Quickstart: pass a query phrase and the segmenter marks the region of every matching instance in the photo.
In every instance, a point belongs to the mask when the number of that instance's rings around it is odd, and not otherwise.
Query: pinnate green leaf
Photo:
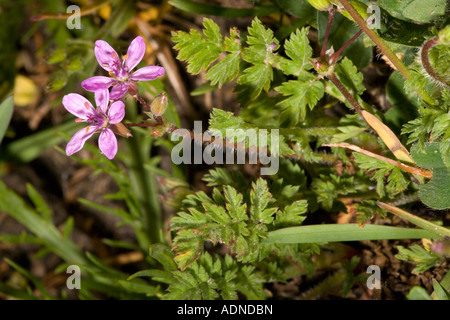
[[[368,156],[360,153],[354,153],[355,161],[361,169],[369,170],[375,172],[371,178],[377,182],[376,190],[378,194],[382,197],[386,195],[386,191],[389,196],[397,194],[405,190],[409,186],[409,181],[405,177],[401,169],[389,163]]]
[[[408,249],[402,246],[397,246],[399,253],[395,257],[401,260],[409,261],[417,264],[415,268],[411,271],[416,274],[422,273],[431,268],[436,264],[436,262],[440,260],[440,256],[437,254],[426,250],[422,247],[418,245],[413,245]]]
[[[295,226],[299,225],[303,222],[306,217],[305,214],[307,210],[307,200],[300,200],[292,203],[292,204],[285,207],[284,210],[280,210],[277,214],[275,219],[274,224],[276,228],[281,228]]]
[[[434,279],[433,280],[433,285],[434,291],[432,295],[433,298],[439,300],[450,300],[450,294],[439,282]]]
[[[269,91],[270,84],[273,79],[273,70],[272,65],[278,60],[274,52],[278,47],[279,43],[274,36],[272,30],[266,29],[259,19],[255,18],[252,22],[252,24],[248,29],[247,46],[244,50],[243,55],[243,60],[253,65],[244,70],[243,74],[239,77],[235,89],[238,95],[238,100],[245,104],[255,99],[261,94],[262,90]]]
[[[279,103],[280,107],[283,109],[282,116],[285,120],[284,122],[291,126],[295,125],[299,121],[305,119],[307,105],[312,110],[317,103],[324,95],[324,87],[322,82],[317,79],[314,75],[303,71],[299,76],[297,80],[292,80],[285,82],[280,86],[276,87],[275,90],[288,97]]]
[[[262,90],[268,91],[270,87],[271,82],[273,79],[273,67],[269,64],[263,63],[259,63],[244,70],[244,73],[238,78],[237,85],[235,88],[240,102],[247,103],[250,101],[254,100],[261,94]]]
[[[204,29],[203,34],[193,29],[188,33],[182,31],[172,32],[172,40],[177,44],[173,47],[179,51],[177,58],[188,63],[187,71],[193,74],[197,74],[206,69],[218,58],[223,49],[222,46],[222,37],[218,26],[211,19],[205,18],[203,21]]]
[[[239,75],[241,58],[241,54],[239,44],[237,49],[226,49],[229,53],[224,59],[220,61],[210,68],[206,74],[205,79],[210,80],[212,85],[218,85],[220,88],[225,83],[233,80]],[[225,46],[229,48],[231,46],[227,46],[227,42],[234,41],[227,38],[225,40]]]
[[[271,224],[274,218],[273,216],[278,209],[276,208],[267,208],[271,200],[272,196],[268,189],[266,180],[260,179],[255,183],[253,183],[253,187],[251,193],[251,216],[253,220],[257,222],[261,222],[265,224]]]
[[[290,59],[284,58],[280,60],[280,68],[285,74],[290,75],[299,75],[302,70],[309,70],[313,67],[310,61],[312,57],[312,49],[309,43],[308,36],[309,28],[302,28],[301,30],[297,28],[296,32],[291,34],[290,38],[284,43],[284,48],[287,55]]]
[[[336,74],[339,79],[344,85],[354,96],[362,94],[365,90],[363,83],[363,75],[353,64],[351,60],[345,57],[341,62],[337,64],[335,70]]]
[[[252,22],[252,26],[248,28],[248,32],[247,43],[248,47],[244,49],[244,53],[243,57],[245,61],[249,62],[254,64],[265,63],[273,57],[273,51],[277,48],[279,43],[277,39],[273,36],[273,31],[265,28],[261,21],[256,17]]]
[[[414,286],[406,296],[408,300],[432,300],[432,299],[426,290],[422,287],[418,286]]]

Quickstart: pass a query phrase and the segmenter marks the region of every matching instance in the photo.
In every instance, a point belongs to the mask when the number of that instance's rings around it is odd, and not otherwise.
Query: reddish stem
[[[323,61],[326,53],[326,49],[330,31],[333,18],[334,18],[335,10],[334,8],[331,8],[329,11],[328,21],[326,30],[323,43],[322,46],[320,56]]]
[[[334,72],[326,76],[338,89],[355,109],[355,111],[359,113],[362,109],[360,104],[358,102],[353,96],[344,86],[342,83],[336,76]]]
[[[357,33],[348,41],[337,51],[331,56],[328,63],[329,65],[333,65],[339,58],[342,52],[358,38],[363,32],[362,28],[358,33]]]
[[[124,123],[124,126],[127,127],[155,127],[159,125],[158,123],[152,123],[147,122],[143,123]]]

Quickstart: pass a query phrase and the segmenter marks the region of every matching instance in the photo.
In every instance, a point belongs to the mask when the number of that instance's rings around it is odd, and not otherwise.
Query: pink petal
[[[141,61],[145,53],[145,44],[144,40],[141,36],[137,36],[131,43],[128,49],[127,54],[128,57],[125,61],[125,66],[128,71],[130,71],[135,68],[137,64]]]
[[[138,70],[131,75],[130,78],[131,79],[135,81],[144,81],[153,80],[165,74],[165,70],[163,67],[155,66],[147,66]]]
[[[109,121],[111,124],[115,124],[121,122],[123,119],[125,115],[125,104],[121,101],[117,101],[113,103],[112,103],[110,107],[108,115]]]
[[[88,126],[76,132],[68,143],[66,147],[66,154],[69,156],[81,150],[83,147],[87,139],[89,139],[95,132],[98,128],[97,126]]]
[[[90,116],[96,115],[95,109],[89,101],[85,98],[78,94],[72,93],[64,96],[62,102],[67,111],[73,114],[79,118],[85,120]]]
[[[107,89],[103,89],[95,91],[95,99],[97,107],[101,107],[100,108],[104,115],[105,113],[106,115],[108,104],[109,106],[109,90]]]
[[[100,150],[108,159],[112,159],[114,158],[116,154],[118,149],[117,140],[114,134],[110,129],[106,128],[101,133],[99,137],[99,146]]]
[[[94,52],[98,62],[102,68],[103,68],[107,71],[115,71],[121,63],[118,55],[116,51],[106,42],[102,40],[98,40],[95,44]]]
[[[116,82],[116,80],[112,78],[103,76],[96,76],[89,78],[81,82],[81,86],[86,90],[92,92],[94,92],[98,90],[107,89],[114,83]]]
[[[119,99],[123,97],[126,93],[127,92],[129,87],[128,83],[119,83],[113,87],[110,93],[110,98],[116,100],[114,99]]]

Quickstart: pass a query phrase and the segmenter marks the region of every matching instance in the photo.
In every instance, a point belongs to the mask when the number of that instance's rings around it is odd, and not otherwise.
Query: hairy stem
[[[422,48],[421,55],[422,64],[425,70],[433,79],[446,86],[450,88],[450,84],[448,83],[446,79],[436,72],[432,66],[429,60],[429,52],[432,47],[439,43],[439,38],[435,37],[426,42]]]
[[[345,279],[347,274],[344,269],[340,269],[340,270],[329,276],[324,280],[314,287],[310,289],[300,297],[300,300],[311,300],[319,298],[322,295],[328,292],[334,288],[342,284]]]
[[[367,25],[365,21],[352,5],[350,4],[348,0],[338,0],[358,25],[371,39],[388,58],[397,69],[404,77],[406,79],[410,79],[411,77],[410,71],[380,37]]]

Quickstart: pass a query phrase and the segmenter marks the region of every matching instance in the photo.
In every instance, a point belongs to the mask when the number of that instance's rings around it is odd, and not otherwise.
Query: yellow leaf
[[[153,21],[157,20],[158,16],[159,16],[159,12],[158,8],[154,7],[149,8],[149,9],[139,12],[139,18],[145,21]]]
[[[362,110],[361,114],[364,119],[372,128],[378,135],[395,156],[399,160],[408,162],[414,164],[414,160],[411,157],[408,151],[402,144],[396,136],[390,129],[377,118],[369,112]]]
[[[21,75],[17,75],[15,79],[14,90],[14,104],[21,107],[26,106],[35,102],[36,102],[39,97],[39,91],[36,85],[32,80],[25,76]]]
[[[98,12],[100,17],[106,20],[110,17],[111,11],[111,6],[112,5],[109,4],[101,6]]]

